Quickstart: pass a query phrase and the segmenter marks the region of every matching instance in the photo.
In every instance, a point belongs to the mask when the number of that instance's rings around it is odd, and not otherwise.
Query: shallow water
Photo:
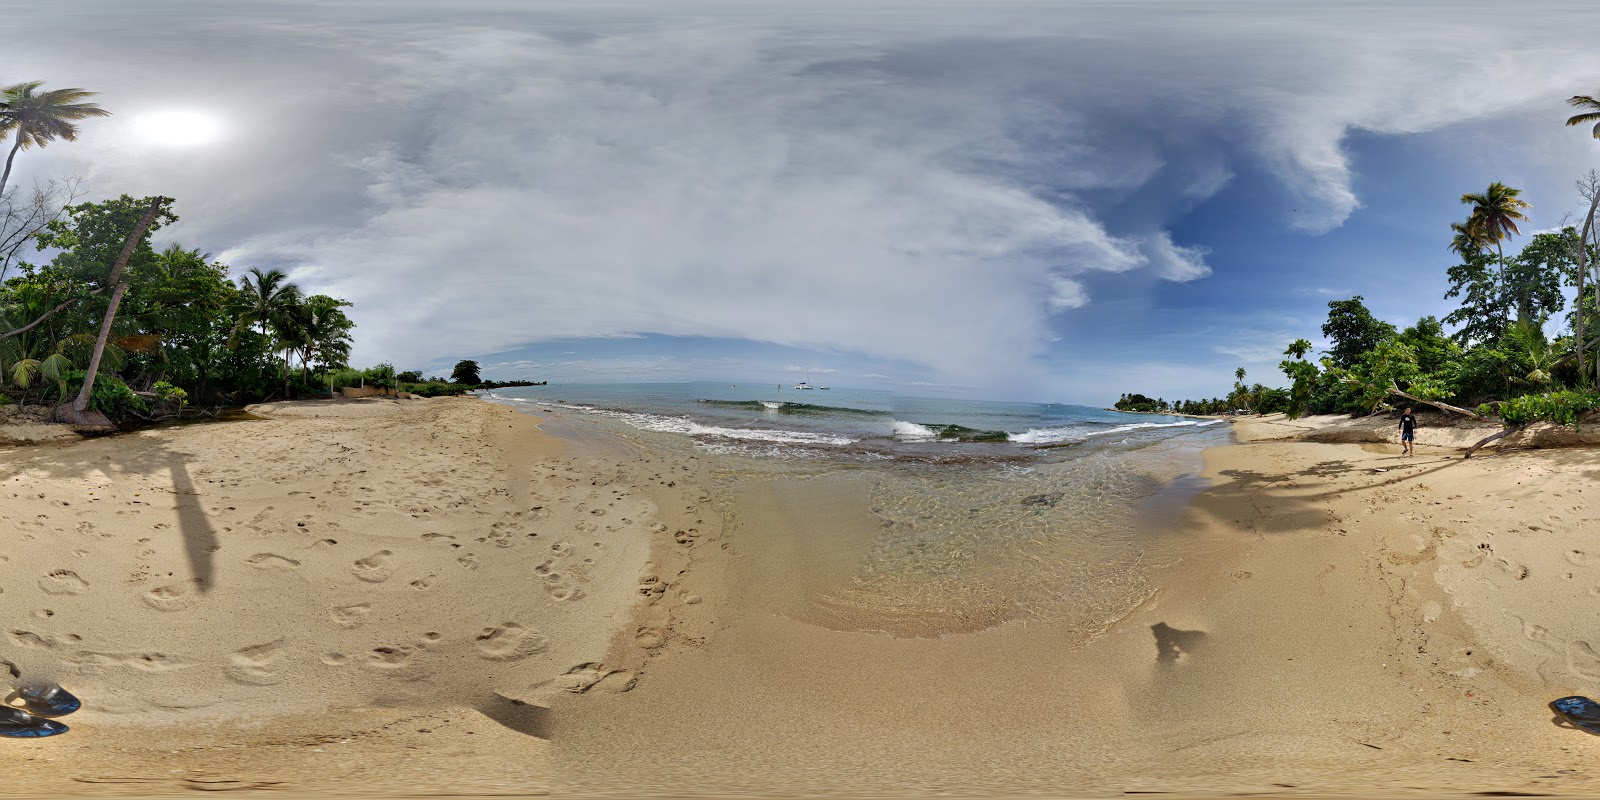
[[[734,440],[686,425],[642,424],[635,414],[662,414],[626,407],[625,398],[613,396],[610,409],[573,403],[504,402],[557,420],[551,430],[562,436],[589,427],[642,445],[671,459],[698,458],[727,524],[770,580],[786,582],[800,596],[784,603],[782,613],[826,628],[919,637],[959,634],[1019,621],[1048,622],[1070,635],[1091,637],[1138,605],[1151,594],[1145,577],[1148,551],[1175,522],[1183,501],[1201,487],[1187,478],[1199,470],[1199,450],[1231,439],[1227,425],[1132,426],[1120,415],[1090,423],[1061,412],[1057,426],[1116,428],[1065,447],[1039,447],[1017,442],[887,441],[868,447],[825,444],[808,439]],[[1030,410],[1001,409],[986,420],[1022,428]],[[840,430],[764,428],[839,437]]]

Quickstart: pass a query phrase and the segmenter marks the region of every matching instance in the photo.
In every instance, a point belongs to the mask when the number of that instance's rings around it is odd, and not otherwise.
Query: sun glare
[[[137,134],[148,143],[170,147],[191,147],[209,144],[221,138],[224,128],[216,116],[196,111],[162,111],[143,114],[135,118],[133,122]]]

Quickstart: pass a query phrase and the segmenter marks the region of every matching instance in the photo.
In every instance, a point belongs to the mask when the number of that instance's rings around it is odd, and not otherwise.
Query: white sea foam
[[[1083,441],[1093,436],[1101,436],[1128,432],[1143,429],[1183,427],[1202,427],[1219,423],[1223,420],[1186,420],[1170,423],[1134,423],[1101,429],[1090,428],[1078,425],[1056,428],[1031,429],[1023,433],[1013,433],[1007,438],[1013,443],[1036,444],[1054,444]]]
[[[938,434],[930,428],[919,424],[896,420],[893,425],[893,434],[897,439],[914,440],[929,440],[937,438]]]
[[[783,404],[779,402],[769,401],[760,401],[764,408],[771,410],[779,410]]]
[[[702,437],[718,437],[728,439],[769,442],[787,444],[842,446],[853,444],[858,440],[850,437],[807,432],[766,429],[750,429],[703,425],[685,417],[614,411],[579,405],[560,405],[560,407],[595,415],[613,418],[640,429]]]

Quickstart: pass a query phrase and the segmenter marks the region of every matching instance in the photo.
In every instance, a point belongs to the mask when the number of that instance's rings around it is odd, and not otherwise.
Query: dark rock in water
[[[1021,501],[1021,505],[1027,506],[1036,505],[1054,506],[1063,496],[1063,492],[1053,492],[1033,495],[1025,498]]]

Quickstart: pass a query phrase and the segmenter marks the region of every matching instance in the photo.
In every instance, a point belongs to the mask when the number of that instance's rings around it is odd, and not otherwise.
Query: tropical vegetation
[[[1580,223],[1530,235],[1516,253],[1508,253],[1506,245],[1520,235],[1529,205],[1518,190],[1499,182],[1459,198],[1468,208],[1465,219],[1451,224],[1446,247],[1459,261],[1446,269],[1449,288],[1444,297],[1459,304],[1441,320],[1428,315],[1403,329],[1374,317],[1360,295],[1330,302],[1321,333],[1327,345],[1316,362],[1307,358],[1314,346],[1304,337],[1288,344],[1280,368],[1289,386],[1283,389],[1244,383],[1244,369],[1236,370],[1233,388],[1225,397],[1172,401],[1125,394],[1115,407],[1126,410],[1200,414],[1283,412],[1293,417],[1308,413],[1372,414],[1405,405],[1433,407],[1449,414],[1498,420],[1513,428],[1541,419],[1576,425],[1583,413],[1600,409],[1600,378],[1596,369],[1600,308],[1595,287],[1600,284],[1600,228],[1594,219],[1600,203],[1600,172],[1591,171],[1576,184],[1588,207]],[[1600,100],[1576,95],[1568,103],[1586,111],[1567,120],[1568,125],[1596,123],[1592,135],[1600,139]]]
[[[0,182],[0,404],[53,409],[57,420],[99,423],[185,414],[263,399],[328,395],[332,373],[347,366],[355,323],[346,314],[347,300],[303,291],[282,270],[252,268],[235,282],[231,267],[200,251],[175,243],[155,250],[151,236],[178,220],[170,198],[127,196],[84,203],[79,180],[39,181],[26,190],[11,183],[12,168],[19,152],[77,138],[79,121],[110,113],[85,100],[94,94],[80,89],[41,90],[42,82],[27,82],[0,89],[0,133],[11,140]]]

